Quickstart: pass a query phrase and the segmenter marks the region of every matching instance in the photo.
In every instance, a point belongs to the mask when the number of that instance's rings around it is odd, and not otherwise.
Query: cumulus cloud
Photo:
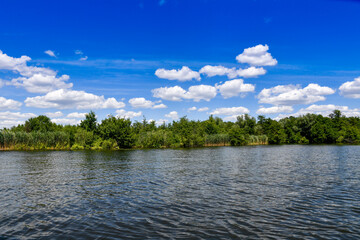
[[[19,124],[24,124],[25,121],[23,120],[4,120],[0,121],[0,128],[10,128],[14,126],[21,125]]]
[[[234,78],[239,77],[250,78],[257,77],[261,75],[265,75],[266,74],[266,70],[264,68],[248,67],[250,68],[242,69],[238,69],[234,72],[229,74],[229,78]]]
[[[75,125],[80,124],[81,121],[77,119],[61,118],[54,118],[56,119],[51,119],[52,122],[60,125]]]
[[[250,112],[249,109],[248,109],[244,107],[231,107],[229,108],[218,108],[216,109],[212,112],[209,114],[216,115],[242,115]]]
[[[155,89],[152,90],[153,96],[153,97],[160,98],[165,100],[174,101],[182,101],[186,92],[184,89],[178,86],[173,86],[175,87],[163,87]]]
[[[184,99],[190,99],[196,102],[200,101],[201,100],[209,101],[217,95],[217,91],[215,87],[207,85],[196,85],[198,86],[193,86],[189,87],[188,91],[187,91],[182,88],[178,86],[170,87],[163,87],[155,89],[152,90],[153,96],[157,98],[160,98],[165,100],[174,101],[181,101]]]
[[[206,65],[200,69],[199,73],[207,75],[208,77],[221,76],[227,75],[230,71],[235,70],[233,69],[235,68],[231,69],[221,66],[216,66]]]
[[[326,105],[318,105],[312,104],[314,105],[311,105],[306,108],[301,108],[300,110],[295,113],[289,114],[281,114],[277,117],[274,119],[278,120],[283,118],[292,116],[296,117],[308,114],[308,113],[313,114],[317,114],[325,116],[327,116],[333,112],[335,110],[340,110],[345,116],[350,117],[354,116],[359,117],[360,115],[360,110],[359,108],[351,109],[347,106],[342,106],[330,104]]]
[[[3,120],[13,120],[22,119],[26,119],[34,117],[36,117],[36,115],[32,113],[27,113],[13,112],[7,111],[5,112],[0,112],[0,119]]]
[[[198,108],[194,106],[195,107],[188,108],[188,112],[192,111],[196,111],[201,112],[207,111],[210,109],[207,107],[199,108],[198,110]]]
[[[74,85],[71,83],[66,83],[69,79],[68,75],[57,76],[57,72],[47,68],[31,66],[28,66],[28,62],[32,59],[27,56],[22,56],[18,58],[11,57],[5,54],[0,50],[0,70],[8,70],[20,75],[19,77],[16,77],[6,84],[24,88],[28,91],[34,93],[45,93],[54,90],[62,88],[70,88]]]
[[[50,50],[46,50],[44,53],[52,57],[56,57],[56,55],[54,51]]]
[[[309,104],[326,100],[325,96],[335,93],[335,90],[328,87],[323,87],[317,84],[310,84],[306,87],[302,88],[298,85],[281,85],[271,88],[267,89],[263,89],[258,95],[259,103],[264,103],[276,105],[285,105],[289,106],[299,104]]]
[[[161,103],[161,104],[154,105],[152,108],[155,109],[163,109],[168,107],[166,105]]]
[[[193,86],[189,87],[188,91],[185,93],[184,98],[187,99],[191,99],[196,102],[198,102],[201,100],[209,101],[217,95],[217,91],[215,87],[207,85],[196,85],[198,86]]]
[[[216,85],[216,88],[219,89],[219,90],[221,94],[224,98],[228,98],[238,96],[238,95],[247,93],[252,92],[255,90],[255,86],[251,84],[244,84],[243,80],[241,79],[236,79],[234,80],[226,81],[224,84],[220,85]]]
[[[58,78],[54,75],[44,75],[40,73],[37,73],[28,78],[24,77],[20,77],[18,78],[12,79],[11,84],[12,85],[19,87],[24,87],[28,92],[35,93],[46,93],[51,91],[55,89],[63,89],[70,88],[74,85],[71,83],[66,83],[66,81],[68,81],[70,77],[67,75],[62,75],[62,76]],[[40,88],[38,87],[41,86]]]
[[[263,45],[259,44],[259,45],[245,49],[244,49],[243,53],[238,55],[235,59],[240,63],[245,63],[249,64],[253,66],[273,66],[277,64],[277,60],[273,58],[269,52],[268,53],[269,48],[268,45]]]
[[[141,111],[137,112],[131,111],[127,111],[123,109],[119,109],[121,110],[116,110],[117,115],[115,116],[122,118],[131,118],[129,119],[136,117],[138,117],[142,115],[142,112]]]
[[[88,58],[88,56],[83,56],[85,57],[82,57],[78,60],[82,61],[86,61]]]
[[[105,99],[105,97],[96,95],[82,91],[60,89],[50,92],[43,96],[30,97],[26,98],[25,102],[26,106],[30,107],[43,108],[50,108],[67,109],[71,108],[82,109],[94,109],[117,108],[121,108],[125,106],[125,104],[116,100],[115,98],[109,98]]]
[[[244,107],[231,107],[229,108],[218,108],[216,109],[212,112],[209,114],[216,115],[222,115],[227,116],[223,119],[226,121],[236,121],[237,117],[248,113],[250,112],[249,109],[248,109]]]
[[[171,111],[171,112],[165,115],[165,117],[170,118],[174,120],[180,119],[179,118],[178,113],[175,111]]]
[[[200,112],[208,111],[210,109],[207,107],[202,107],[204,108],[200,108],[199,107],[198,112]]]
[[[155,103],[149,100],[147,100],[144,98],[133,98],[129,100],[130,105],[134,108],[146,108],[159,109],[166,108],[168,107],[164,104],[159,104],[155,105]]]
[[[36,117],[36,115],[32,113],[26,113],[14,112],[7,111],[3,112],[0,112],[0,128],[9,128],[20,124],[24,124],[25,120],[30,119],[28,118]]]
[[[19,109],[22,105],[22,103],[11,99],[7,99],[3,97],[0,97],[0,110],[5,110],[9,109],[10,110],[15,109]]]
[[[165,122],[165,124],[169,122],[169,120],[165,119],[160,119],[156,121],[156,125],[159,125],[157,126],[164,124]]]
[[[273,106],[275,107],[270,107],[268,108],[262,107],[258,109],[256,113],[260,115],[274,114],[277,113],[288,113],[293,111],[293,107],[289,106]]]
[[[266,70],[263,68],[250,67],[246,69],[244,69],[238,68],[240,69],[232,68],[228,68],[221,66],[213,66],[207,65],[200,69],[199,73],[207,75],[208,77],[221,76],[227,75],[230,79],[238,77],[250,78],[255,77],[266,74]]]
[[[199,72],[193,71],[189,68],[190,67],[184,66],[180,69],[176,69],[168,70],[162,68],[156,70],[155,75],[159,78],[171,80],[176,80],[184,82],[185,81],[190,81],[193,79],[200,81],[201,80]]]
[[[62,115],[64,114],[60,111],[56,111],[58,112],[51,112],[45,113],[45,115],[51,118],[56,118],[64,116]]]
[[[67,118],[85,118],[85,117],[87,113],[86,113],[72,112],[74,113],[69,113],[67,116]]]
[[[354,81],[349,81],[342,84],[339,89],[340,90],[340,94],[344,96],[344,97],[351,98],[360,98],[360,77],[356,78],[355,77]]]
[[[144,98],[133,98],[129,100],[130,105],[134,108],[153,108],[151,107],[155,104],[151,101],[147,100]]]

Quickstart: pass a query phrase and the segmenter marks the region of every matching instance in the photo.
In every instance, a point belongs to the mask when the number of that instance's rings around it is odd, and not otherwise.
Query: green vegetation
[[[83,121],[77,126],[65,126],[54,124],[46,115],[28,119],[25,124],[7,129],[0,130],[0,150],[41,150],[45,149],[62,150],[70,149],[75,150],[87,149],[100,150],[107,150],[133,148],[181,148],[211,146],[229,146],[276,144],[360,144],[360,117],[344,117],[337,109],[327,117],[321,115],[309,114],[303,116],[285,118],[278,121],[260,116],[256,119],[246,114],[238,117],[236,122],[224,122],[221,118],[210,116],[206,121],[199,121],[189,120],[185,117],[171,123],[157,126],[154,121],[149,122],[145,119],[141,122],[132,122],[128,119],[110,116],[98,123],[94,112],[88,113]]]

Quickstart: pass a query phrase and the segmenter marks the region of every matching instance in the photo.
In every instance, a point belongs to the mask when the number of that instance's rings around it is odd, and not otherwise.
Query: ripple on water
[[[319,239],[360,239],[360,146],[261,146],[259,147],[231,147],[177,150],[150,150],[103,152],[1,152],[0,157],[0,234],[0,238],[25,238],[90,239],[94,238],[115,239],[121,238],[134,239],[144,238],[161,239],[177,238],[182,239],[233,239],[238,238],[261,239],[302,239],[306,238]]]

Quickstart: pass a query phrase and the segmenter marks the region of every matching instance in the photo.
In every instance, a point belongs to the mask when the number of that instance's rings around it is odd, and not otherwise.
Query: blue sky
[[[46,114],[59,124],[76,123],[92,108],[101,120],[109,114],[130,117],[134,120],[142,120],[143,116],[160,122],[167,121],[186,115],[191,119],[206,119],[211,114],[230,120],[244,113],[254,116],[261,114],[274,118],[304,114],[308,112],[326,115],[337,107],[347,115],[359,116],[360,80],[359,56],[360,30],[360,1],[321,0],[317,1],[253,0],[244,1],[218,0],[145,0],[59,1],[30,1],[6,0],[0,2],[0,76],[0,127],[8,127],[22,122],[29,117]]]

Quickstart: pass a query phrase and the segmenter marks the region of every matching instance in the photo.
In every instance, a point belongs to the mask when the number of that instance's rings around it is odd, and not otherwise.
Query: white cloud
[[[80,50],[75,50],[75,54],[78,55],[83,55],[83,52]]]
[[[24,124],[25,120],[30,119],[28,118],[36,117],[36,115],[32,113],[28,113],[12,112],[7,111],[5,112],[0,112],[0,128],[8,128],[19,125],[20,124]]]
[[[165,115],[165,117],[170,118],[174,120],[180,119],[179,118],[178,113],[175,111],[173,111]]]
[[[193,71],[188,67],[187,66],[183,66],[181,69],[175,70],[177,69],[168,70],[161,68],[162,69],[157,69],[155,73],[156,76],[163,79],[183,81],[191,81],[192,79],[201,80],[199,72]]]
[[[35,93],[46,93],[56,89],[63,89],[70,88],[74,85],[71,83],[66,83],[66,81],[68,81],[70,77],[67,75],[62,75],[62,76],[58,78],[54,75],[44,75],[40,73],[37,73],[28,78],[24,77],[22,77],[16,78],[11,81],[11,85],[13,85],[19,87],[24,87],[28,92]]]
[[[83,56],[85,57],[82,57],[78,60],[82,61],[86,61],[88,58],[88,56]]]
[[[4,120],[0,121],[0,128],[10,128],[14,126],[16,126],[20,124],[24,124],[25,121],[11,120]]]
[[[243,53],[238,55],[235,59],[240,63],[247,63],[253,66],[273,66],[277,64],[277,60],[273,58],[269,52],[268,53],[269,48],[268,45],[261,45],[261,44],[254,47],[244,49]]]
[[[188,91],[187,91],[182,88],[178,86],[170,87],[165,87],[154,89],[152,91],[154,97],[159,98],[166,100],[173,101],[182,101],[182,99],[191,99],[196,102],[200,101],[201,100],[209,101],[217,95],[217,91],[215,87],[207,85],[195,85],[197,86],[193,86],[189,87]]]
[[[267,89],[263,89],[258,95],[259,103],[264,103],[276,105],[287,105],[289,106],[299,104],[309,104],[314,103],[320,101],[324,101],[326,98],[323,96],[332,94],[336,91],[328,87],[323,87],[316,84],[310,84],[306,87],[302,88],[298,85],[279,85],[275,87]]]
[[[60,125],[75,125],[80,124],[81,121],[77,119],[61,118],[54,118],[56,119],[51,119],[52,122]]]
[[[28,91],[34,93],[45,93],[54,90],[62,88],[71,88],[74,84],[65,82],[69,80],[69,75],[63,75],[57,78],[57,72],[47,68],[40,67],[28,66],[28,62],[32,59],[28,56],[24,56],[17,58],[11,57],[5,54],[0,50],[0,69],[5,70],[11,71],[20,75],[20,77],[16,77],[6,84],[13,85],[17,87],[24,87]]]
[[[45,113],[45,115],[51,118],[57,118],[63,116],[63,113],[60,111],[56,111],[58,112],[51,112]]]
[[[209,101],[217,95],[217,91],[215,87],[207,85],[196,85],[198,86],[193,86],[189,87],[188,91],[185,93],[184,98],[188,99],[192,99],[193,101],[198,102],[201,100]]]
[[[22,103],[11,99],[7,99],[3,97],[0,97],[0,110],[5,110],[9,109],[10,110],[15,109],[19,109],[22,105]]]
[[[244,107],[231,107],[229,108],[218,108],[216,109],[212,112],[209,114],[216,115],[236,115],[236,116],[245,114],[250,112],[249,109],[248,109]]]
[[[147,100],[144,98],[133,98],[129,100],[130,105],[134,108],[152,108],[154,104],[152,101]]]
[[[241,69],[241,68],[236,70],[235,72],[230,74],[229,77],[230,78],[240,77],[249,78],[257,77],[261,75],[265,75],[266,74],[266,70],[265,69],[261,67],[262,68],[257,68],[252,66],[252,67],[247,68],[245,69]]]
[[[224,121],[230,121],[235,122],[236,121],[238,116],[242,116],[244,114],[240,115],[236,115],[228,116],[223,118]]]
[[[129,100],[130,105],[134,108],[146,108],[159,109],[166,108],[168,107],[164,104],[159,104],[155,105],[155,103],[151,101],[141,97],[142,98],[133,98]]]
[[[142,115],[142,112],[141,111],[137,112],[131,111],[126,111],[123,109],[119,109],[121,110],[116,110],[117,115],[115,116],[122,118],[131,118],[129,119],[136,117],[138,117]]]
[[[234,80],[226,81],[225,83],[221,85],[217,85],[216,88],[219,89],[219,90],[221,94],[224,98],[228,98],[251,92],[252,92],[255,90],[255,86],[251,84],[244,84],[243,80],[241,79],[236,79]]]
[[[52,57],[56,57],[56,55],[54,51],[50,50],[46,50],[44,53]]]
[[[7,70],[11,70],[18,71],[25,66],[26,66],[27,62],[31,60],[31,58],[27,56],[22,56],[19,58],[15,58],[11,57],[6,54],[4,54],[0,49],[0,69]]]
[[[198,110],[198,108],[194,106],[195,107],[188,108],[188,112],[193,111],[203,112],[209,110],[209,108],[207,107],[199,108]]]
[[[340,94],[344,96],[344,97],[351,98],[360,98],[360,77],[356,78],[355,77],[354,81],[349,81],[342,84],[339,89],[340,90]]]
[[[88,113],[84,113],[74,112],[73,113],[69,113],[67,116],[67,118],[85,118],[85,115]]]
[[[12,112],[7,111],[5,112],[0,112],[0,119],[3,120],[11,120],[26,119],[34,117],[36,117],[36,115],[32,113],[28,113]]]
[[[199,107],[198,112],[200,112],[208,111],[210,109],[207,107],[202,107],[204,108],[200,108]]]
[[[204,74],[206,74],[208,77],[221,76],[227,75],[230,79],[238,77],[242,77],[246,78],[257,77],[266,74],[266,70],[263,68],[250,67],[246,69],[244,69],[238,68],[240,69],[232,68],[228,68],[221,66],[213,66],[207,65],[200,69],[199,73]]]
[[[290,106],[273,106],[275,107],[270,107],[268,108],[262,107],[258,109],[256,113],[260,115],[272,114],[279,113],[288,113],[293,111],[293,108]]]
[[[164,104],[157,104],[159,105],[155,105],[154,104],[153,109],[163,109],[168,107]]]
[[[199,73],[207,75],[208,77],[221,76],[227,75],[230,73],[228,72],[234,71],[235,68],[230,69],[222,66],[216,66],[206,65],[200,69]]]
[[[180,101],[184,98],[186,91],[182,88],[178,86],[173,86],[175,87],[163,87],[155,89],[152,90],[153,96],[157,98],[160,98],[165,100],[174,101]]]
[[[296,117],[308,114],[308,113],[313,114],[317,114],[325,116],[327,116],[333,112],[335,110],[340,110],[344,115],[348,117],[355,116],[359,117],[360,115],[360,110],[359,108],[351,109],[347,106],[340,106],[331,104],[325,105],[318,105],[312,104],[314,105],[311,105],[306,108],[301,108],[298,112],[290,114],[281,114],[277,117],[274,119],[279,120],[283,118],[292,116]]]
[[[165,124],[169,122],[169,120],[165,119],[160,119],[156,121],[156,125],[159,125],[157,126],[164,124],[165,122]]]
[[[30,97],[26,98],[25,102],[26,106],[30,107],[43,108],[50,108],[67,109],[71,108],[82,109],[94,109],[117,108],[121,108],[125,106],[124,102],[119,102],[114,98],[109,98],[105,99],[104,96],[100,96],[89,93],[82,91],[60,89],[55,91],[50,92],[43,96]]]

